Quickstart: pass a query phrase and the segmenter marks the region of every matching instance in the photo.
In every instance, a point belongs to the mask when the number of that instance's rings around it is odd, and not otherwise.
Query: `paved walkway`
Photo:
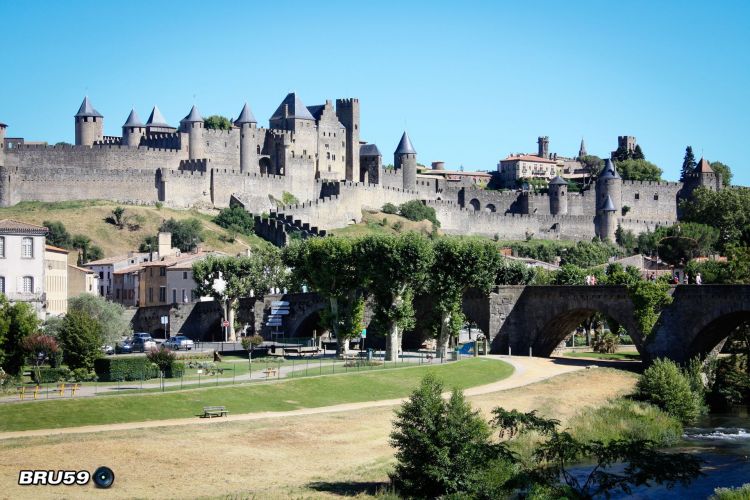
[[[203,418],[188,418],[85,426],[59,429],[45,429],[0,433],[0,440],[26,437],[113,431],[183,425],[210,425],[228,422],[250,421],[271,418],[276,419],[307,415],[341,412],[370,408],[394,406],[402,403],[406,398],[342,404],[315,408],[304,408],[296,410],[279,412],[262,412],[231,415],[227,417],[207,419]],[[508,378],[492,383],[467,389],[463,392],[467,396],[476,396],[505,390],[532,384],[561,374],[584,369],[584,364],[561,363],[556,359],[513,356],[514,357],[491,355],[486,358],[501,360],[510,363],[515,369],[514,373]]]

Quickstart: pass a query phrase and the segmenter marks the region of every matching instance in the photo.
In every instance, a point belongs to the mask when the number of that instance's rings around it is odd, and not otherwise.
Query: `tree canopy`
[[[669,264],[675,265],[684,264],[696,257],[709,255],[716,248],[719,238],[719,230],[715,227],[704,224],[684,222],[667,227],[660,227],[652,232],[640,233],[638,240],[638,247],[641,253],[656,255]]]
[[[686,148],[684,157],[681,169],[680,180],[681,182],[685,182],[687,178],[690,174],[694,172],[697,165],[693,151],[691,146],[687,146]]]
[[[4,294],[0,293],[0,366],[6,372],[14,375],[19,373],[24,363],[25,351],[22,346],[25,339],[38,331],[39,323],[35,312],[28,302],[19,302],[10,305]]]
[[[167,232],[171,233],[172,242],[172,246],[178,248],[184,252],[191,251],[197,247],[198,243],[203,242],[203,227],[201,221],[196,218],[191,218],[183,220],[178,220],[171,218],[162,223],[160,227],[160,232]]]
[[[218,225],[234,232],[246,235],[250,235],[254,233],[254,219],[252,215],[241,207],[237,206],[222,209],[214,219],[214,222]]]
[[[219,115],[211,115],[204,120],[204,129],[225,130],[231,130],[233,127],[233,122],[229,118]]]
[[[122,337],[129,336],[132,332],[129,320],[124,316],[125,308],[121,305],[107,300],[101,296],[84,293],[69,300],[68,311],[77,311],[84,312],[95,321],[99,324],[102,341],[102,343],[113,344],[120,341]]]
[[[695,190],[691,199],[682,203],[683,215],[683,220],[712,226],[718,229],[720,234],[718,246],[721,251],[733,245],[741,245],[746,246],[750,245],[750,190],[741,188],[730,188],[719,191],[712,191],[702,187]]]
[[[617,161],[616,164],[618,171],[624,180],[645,181],[661,181],[662,169],[656,165],[644,159],[627,159],[625,160]]]
[[[731,169],[729,166],[719,161],[715,161],[710,163],[711,168],[716,173],[721,175],[722,179],[722,185],[725,187],[730,187],[733,176]]]

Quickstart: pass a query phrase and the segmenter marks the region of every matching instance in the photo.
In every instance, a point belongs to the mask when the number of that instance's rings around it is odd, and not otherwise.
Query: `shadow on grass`
[[[578,357],[553,357],[552,359],[555,364],[573,366],[593,366],[613,368],[638,373],[643,372],[644,366],[640,360],[624,360],[620,361],[610,360],[603,360],[594,358]]]
[[[351,481],[329,482],[318,481],[307,484],[307,487],[314,491],[330,493],[341,496],[355,496],[363,494],[374,495],[389,491],[390,486],[388,482],[361,482]]]

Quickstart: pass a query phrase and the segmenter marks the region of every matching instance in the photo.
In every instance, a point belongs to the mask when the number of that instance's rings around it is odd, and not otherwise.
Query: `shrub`
[[[71,369],[82,368],[89,370],[93,367],[94,360],[101,356],[102,334],[101,324],[93,317],[85,311],[75,309],[69,311],[64,319],[60,333],[60,342],[63,349],[63,359]]]
[[[76,382],[83,382],[92,381],[96,380],[96,374],[91,371],[84,368],[78,368],[73,370],[70,375],[67,379]]]
[[[739,487],[735,488],[716,488],[713,495],[710,498],[710,500],[750,500],[750,483],[746,483]]]
[[[176,357],[175,353],[169,349],[162,346],[158,349],[153,349],[148,352],[146,356],[149,361],[157,366],[161,372],[166,372],[175,363]]]
[[[248,336],[242,337],[241,342],[243,349],[248,350],[254,347],[258,346],[262,344],[264,340],[262,336],[258,335]]]
[[[203,241],[203,234],[201,221],[195,218],[191,218],[183,220],[177,220],[170,218],[162,223],[159,231],[172,233],[172,245],[184,252],[192,251],[198,244]]]
[[[32,378],[33,382],[38,384],[49,383],[54,383],[63,381],[67,381],[71,374],[71,372],[67,367],[53,368],[43,367],[36,371],[32,372]]]
[[[252,215],[241,207],[229,207],[221,210],[219,214],[214,218],[214,222],[221,227],[240,234],[249,235],[253,234],[254,230],[254,219]]]
[[[692,390],[690,380],[677,364],[670,360],[664,359],[657,359],[652,365],[643,372],[636,385],[636,394],[637,398],[655,405],[684,423],[691,423],[701,414],[703,404],[699,394],[697,394]]]
[[[428,220],[432,222],[435,227],[440,227],[440,223],[437,218],[434,208],[426,206],[420,200],[412,200],[400,205],[399,209],[400,215],[410,220],[415,221]]]
[[[180,378],[184,375],[185,369],[185,364],[180,362],[174,362],[168,366],[164,372],[166,378]]]
[[[486,423],[468,404],[460,391],[454,391],[449,401],[442,399],[443,384],[431,375],[427,375],[410,397],[397,411],[390,443],[396,448],[397,463],[391,476],[394,485],[401,495],[433,498],[452,493],[466,491],[471,483],[471,477],[484,467],[489,457],[489,429]]]
[[[95,361],[94,368],[97,376],[100,381],[125,381],[144,380],[158,377],[158,368],[151,363],[145,356],[131,356],[133,357],[113,358],[100,358]]]
[[[403,222],[401,221],[397,221],[393,224],[392,228],[397,232],[400,232],[403,228]]]
[[[609,354],[614,354],[617,350],[620,340],[619,336],[611,332],[603,332],[597,331],[593,340],[592,345],[594,352]]]
[[[384,204],[381,211],[384,213],[389,214],[397,214],[398,212],[398,207],[395,205],[389,202],[389,203]]]

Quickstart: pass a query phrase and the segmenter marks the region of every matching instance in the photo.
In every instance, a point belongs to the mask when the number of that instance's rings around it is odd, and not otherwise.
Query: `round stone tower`
[[[87,96],[86,95],[78,111],[75,116],[75,144],[81,146],[92,146],[95,142],[103,140],[103,116],[93,108]]]
[[[618,223],[617,210],[611,198],[608,194],[603,203],[599,208],[598,213],[597,235],[601,240],[615,242],[617,225]]]
[[[245,103],[238,117],[233,124],[238,127],[240,131],[240,172],[247,172],[254,167],[258,168],[258,161],[257,152],[254,146],[253,136],[254,134],[253,129],[257,128],[257,122],[248,105]]]
[[[412,191],[416,189],[416,179],[417,165],[416,154],[408,135],[405,131],[394,154],[394,165],[396,169],[402,169],[402,175],[403,189]]]
[[[205,157],[204,156],[203,151],[203,135],[204,121],[195,105],[191,109],[189,114],[180,122],[182,131],[189,133],[189,159],[193,160]]]
[[[622,179],[616,170],[614,162],[610,159],[605,160],[605,166],[602,172],[597,179],[596,188],[596,193],[597,207],[603,206],[607,196],[610,196],[615,208],[619,210],[622,200]]]
[[[439,171],[444,171],[445,169],[445,162],[441,161],[435,161],[431,163],[432,169],[432,170]]]
[[[7,125],[1,122],[0,123],[0,166],[5,166],[5,141]]]
[[[146,131],[145,126],[141,121],[135,109],[132,109],[126,121],[122,127],[122,144],[128,146],[137,147],[140,145],[141,139],[145,134]]]
[[[567,196],[568,186],[567,182],[561,176],[557,176],[551,180],[549,184],[549,193],[550,213],[553,215],[565,215],[568,211],[568,200]]]

